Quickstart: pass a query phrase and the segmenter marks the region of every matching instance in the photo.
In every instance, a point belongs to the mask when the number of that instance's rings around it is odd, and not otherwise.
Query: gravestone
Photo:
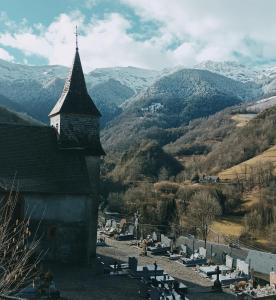
[[[171,239],[170,239],[166,236],[162,234],[161,235],[161,243],[167,246],[168,247],[170,247],[171,243]]]
[[[150,299],[153,300],[160,300],[160,298],[161,294],[159,289],[157,288],[152,287],[150,291]]]
[[[130,224],[128,227],[128,233],[131,235],[135,234],[134,233],[134,225]]]
[[[234,268],[233,267],[233,258],[231,257],[232,256],[226,255],[226,260],[225,265],[230,269]]]
[[[202,247],[199,247],[199,253],[201,257],[206,258],[206,249]]]
[[[143,268],[143,272],[142,277],[147,280],[149,280],[151,275],[147,267],[148,266],[144,266]]]
[[[157,275],[157,271],[158,265],[157,267],[157,263],[155,260],[154,265],[154,272],[155,280]]]
[[[239,259],[237,259],[237,269],[247,275],[249,275],[249,264],[246,263],[246,262]]]
[[[138,260],[134,257],[129,257],[128,261],[129,267],[131,271],[135,271],[136,273],[138,262]]]
[[[180,248],[181,246],[181,251],[185,256],[187,253],[187,246],[182,244],[181,244]]]
[[[219,266],[217,266],[214,273],[215,273],[216,276],[216,280],[214,282],[213,288],[217,290],[221,290],[222,286],[220,280],[219,281],[219,276],[221,273]]]
[[[117,222],[114,220],[112,220],[111,223],[111,227],[114,229],[118,228],[117,227]]]

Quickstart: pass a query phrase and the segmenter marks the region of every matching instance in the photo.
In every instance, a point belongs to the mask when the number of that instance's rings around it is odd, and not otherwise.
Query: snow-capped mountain
[[[135,103],[140,103],[143,101],[151,99],[156,102],[154,99],[183,99],[184,103],[190,96],[198,96],[202,97],[220,93],[221,94],[230,95],[238,99],[243,100],[251,99],[255,96],[250,84],[231,79],[222,75],[211,72],[207,70],[195,69],[183,69],[162,77],[149,87],[133,97],[126,101],[123,105],[124,108],[130,107]]]
[[[136,142],[148,139],[157,139],[162,144],[171,139],[171,134],[165,130],[181,128],[182,124],[187,125],[191,120],[209,116],[229,106],[239,105],[242,101],[252,97],[250,90],[247,83],[240,82],[206,70],[187,69],[183,69],[166,76],[163,76],[147,89],[123,103],[123,112],[108,125],[102,132],[102,140],[107,150],[110,149],[121,151],[122,148],[127,149]]]
[[[262,97],[276,95],[276,66],[264,65],[255,65],[257,66],[239,64],[239,63],[231,61],[222,62],[206,61],[201,63],[194,66],[194,68],[199,69],[203,69],[226,76],[227,77],[246,83],[251,84],[251,88],[255,91],[256,96]]]
[[[256,68],[247,66],[233,61],[220,62],[210,61],[206,61],[201,63],[194,66],[195,69],[199,69],[208,70],[212,72],[220,74],[232,79],[243,82],[247,83],[248,82],[256,82],[258,78],[260,70]]]
[[[43,84],[47,84],[49,81],[58,77],[62,78],[65,77],[68,71],[67,67],[55,65],[51,66],[32,66],[20,64],[11,63],[4,60],[0,59],[0,80],[10,81],[15,82],[13,81],[31,80],[35,80]]]
[[[263,111],[276,105],[276,96],[272,96],[272,97],[262,99],[258,101],[253,104],[252,104],[247,107],[247,111],[250,112],[259,113]]]
[[[232,94],[242,100],[253,100],[276,95],[276,67],[251,67],[233,62],[216,62],[208,61],[195,66],[194,69],[185,69],[180,66],[165,69],[161,71],[151,70],[132,67],[120,67],[96,69],[85,75],[88,91],[105,116],[104,122],[111,120],[121,113],[122,109],[138,99],[152,97],[185,98],[189,93],[202,95],[202,91],[206,88],[205,83],[216,88],[228,95]],[[46,122],[48,113],[60,95],[69,70],[66,66],[31,66],[16,64],[0,60],[0,94],[7,98],[10,102],[6,101],[10,107],[18,105],[26,112],[32,116]],[[206,73],[199,70],[211,71]],[[153,103],[160,103],[158,100]],[[221,77],[216,76],[218,73]]]
[[[35,117],[46,122],[48,113],[60,95],[66,78],[70,69],[62,66],[30,66],[11,63],[0,59],[0,94],[7,98],[13,103],[18,104],[25,109],[26,112]],[[87,87],[89,92],[96,103],[106,116],[114,116],[120,111],[116,107],[130,97],[142,90],[151,85],[160,74],[156,71],[130,67],[122,68],[109,68],[97,69],[86,75]]]
[[[67,75],[69,69],[62,66],[31,66],[16,64],[0,60],[0,93],[14,101],[27,102],[31,100],[37,98],[38,92],[41,89],[47,89],[56,84],[56,79],[61,79],[64,81]],[[111,79],[119,82],[124,86],[131,89],[135,93],[136,93],[148,87],[160,76],[160,72],[153,70],[142,69],[131,67],[117,67],[113,68],[108,68],[96,69],[85,76],[88,88],[88,90],[99,84],[107,82]],[[28,87],[29,85],[33,87],[30,90]]]
[[[128,67],[101,68],[99,68],[94,70],[88,74],[86,78],[88,83],[94,86],[100,83],[105,82],[111,79],[118,81],[123,85],[132,89],[136,93],[140,92],[152,84],[161,76],[162,72],[154,70],[144,69],[132,67]]]

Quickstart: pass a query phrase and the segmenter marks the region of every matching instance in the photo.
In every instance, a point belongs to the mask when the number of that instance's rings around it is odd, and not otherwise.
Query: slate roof
[[[89,95],[87,90],[84,76],[80,58],[79,53],[77,47],[75,55],[74,62],[64,86],[64,88],[61,96],[52,110],[48,116],[52,116],[61,113],[87,114],[92,115],[99,117],[102,116]]]
[[[91,190],[89,179],[84,156],[82,151],[63,151],[58,148],[56,133],[54,128],[47,126],[34,126],[10,124],[0,124],[0,188],[7,190],[11,188],[12,181],[16,176],[16,182],[19,186],[19,191],[26,192],[53,193],[80,194],[89,194]]]
[[[66,151],[70,150],[77,150],[82,151],[83,154],[91,156],[105,156],[106,154],[102,147],[99,136],[93,136],[85,135],[81,137],[75,133],[74,138],[68,139],[69,138],[65,139],[60,138],[58,143],[59,145],[59,149]]]

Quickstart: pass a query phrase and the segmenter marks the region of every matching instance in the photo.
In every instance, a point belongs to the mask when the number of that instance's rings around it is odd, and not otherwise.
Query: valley
[[[209,239],[216,238],[217,234],[223,239],[232,238],[244,240],[250,238],[250,242],[275,252],[275,246],[271,233],[275,224],[274,203],[271,197],[275,180],[276,135],[274,128],[276,120],[275,98],[276,90],[276,76],[272,67],[261,69],[253,68],[229,62],[217,63],[209,61],[192,69],[181,68],[159,71],[141,69],[130,67],[97,69],[85,75],[89,92],[102,114],[101,137],[107,155],[102,162],[102,209],[116,210],[125,215],[131,215],[137,210],[141,212],[143,221],[154,226],[166,226],[166,231],[171,231],[171,224],[191,233],[201,236],[203,232],[195,232],[193,226],[187,219],[193,200],[202,192],[206,198],[210,198],[219,203],[220,211],[210,223]],[[30,67],[0,61],[0,104],[3,108],[0,117],[11,122],[45,122],[50,108],[61,92],[68,69],[60,66]],[[254,225],[251,221],[260,209],[264,212],[259,217],[261,223],[260,227]],[[260,234],[263,229],[267,232],[267,239],[260,241]],[[213,181],[216,175],[220,179],[219,183]]]

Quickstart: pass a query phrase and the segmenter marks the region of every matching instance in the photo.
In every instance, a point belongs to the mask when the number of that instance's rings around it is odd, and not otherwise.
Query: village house
[[[51,261],[70,262],[88,261],[96,254],[97,218],[99,194],[100,157],[105,154],[100,143],[99,126],[100,113],[90,97],[87,90],[77,45],[73,64],[66,82],[61,96],[50,113],[50,126],[36,124],[28,125],[5,123],[0,124],[0,197],[5,195],[12,188],[18,190],[20,199],[17,211],[20,217],[27,216],[31,218],[30,225],[34,233],[36,228],[39,224],[38,235],[42,238],[41,247],[47,251],[46,258]],[[11,184],[15,178],[15,185]]]

